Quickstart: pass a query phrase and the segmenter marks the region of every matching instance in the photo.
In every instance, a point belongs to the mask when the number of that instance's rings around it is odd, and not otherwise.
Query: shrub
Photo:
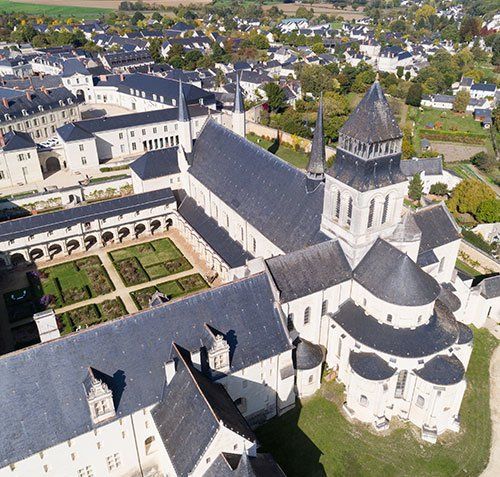
[[[419,174],[418,173],[414,175],[409,184],[408,195],[412,200],[416,201],[420,200],[422,195],[423,189],[423,183]]]
[[[485,152],[481,151],[470,158],[471,163],[477,167],[484,172],[488,172],[493,169],[495,164],[493,159]]]
[[[65,290],[61,295],[64,303],[67,305],[82,301],[90,298],[90,293],[87,287],[81,288],[72,287]]]
[[[493,223],[500,222],[500,199],[491,199],[481,202],[478,207],[476,215],[478,220],[482,222],[489,223]]]
[[[438,183],[432,184],[430,188],[430,194],[438,195],[443,196],[449,193],[448,188],[448,187],[445,183],[439,182]]]
[[[117,269],[120,274],[126,285],[126,286],[130,286],[142,283],[148,281],[148,277],[146,273],[140,264],[136,257],[132,257],[118,262],[114,262]]]
[[[462,229],[462,234],[464,239],[468,242],[487,253],[491,253],[493,247],[483,239],[481,235],[473,232],[472,230]]]
[[[187,292],[198,290],[206,287],[206,283],[204,279],[198,274],[188,276],[178,279],[178,282],[182,287]]]
[[[126,312],[122,303],[120,299],[113,299],[111,300],[107,300],[103,302],[99,305],[102,311],[102,318],[105,320],[109,320],[117,318],[123,316]]]

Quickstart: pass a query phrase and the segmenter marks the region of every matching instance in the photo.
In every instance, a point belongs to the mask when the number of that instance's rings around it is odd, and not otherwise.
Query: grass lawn
[[[167,281],[154,286],[144,288],[131,293],[130,294],[140,310],[149,308],[149,298],[157,291],[161,292],[171,299],[182,297],[202,289],[208,288],[208,285],[200,274],[194,274],[175,280]]]
[[[258,429],[257,434],[264,451],[271,452],[288,477],[350,476],[381,476],[385,477],[396,476],[426,477],[435,476],[478,476],[488,462],[491,438],[491,423],[489,401],[489,364],[491,355],[498,342],[486,329],[474,330],[475,340],[474,348],[467,372],[468,387],[461,407],[462,431],[458,434],[449,433],[441,437],[436,445],[426,443],[417,438],[418,431],[413,425],[400,423],[388,436],[377,435],[362,425],[348,422],[339,409],[344,399],[342,392],[343,387],[337,383],[324,384],[321,391],[300,406],[280,417],[273,419]]]
[[[471,277],[479,276],[482,274],[481,273],[465,262],[459,259],[457,259],[455,266],[455,267],[468,275],[473,276]]]
[[[192,266],[170,239],[166,238],[156,240],[117,250],[109,253],[111,259],[118,272],[127,286],[138,284],[184,271],[192,268]]]
[[[308,155],[301,151],[296,151],[288,147],[282,145],[275,151],[275,143],[262,138],[253,133],[247,134],[247,139],[251,141],[265,149],[273,153],[285,161],[296,167],[301,169],[305,169],[307,165],[308,161]]]
[[[66,17],[96,18],[105,13],[109,12],[110,10],[106,8],[85,7],[81,7],[58,5],[46,5],[38,3],[32,3],[12,2],[8,0],[0,0],[0,12],[11,13],[21,13],[37,15],[65,16]]]

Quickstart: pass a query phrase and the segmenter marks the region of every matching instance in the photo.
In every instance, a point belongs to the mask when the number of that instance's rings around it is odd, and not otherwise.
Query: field
[[[302,6],[308,9],[312,8],[315,14],[319,15],[323,13],[330,15],[339,16],[347,20],[363,18],[366,16],[363,12],[362,8],[355,10],[347,8],[343,10],[335,8],[333,5],[325,3],[310,4],[306,3],[301,4],[293,3],[270,3],[262,6],[264,10],[270,9],[273,5],[277,7],[289,16],[295,15],[298,8]]]
[[[82,2],[78,0],[43,0],[36,4],[33,0],[23,0],[12,2],[8,0],[0,0],[0,12],[11,13],[21,13],[37,15],[67,16],[76,17],[95,18],[108,11],[109,8],[116,8],[113,6],[107,5],[112,3],[118,5],[120,2],[113,2],[105,0],[97,0],[85,2],[85,7],[82,7]]]
[[[339,409],[343,401],[342,386],[335,383],[324,384],[320,392],[283,416],[273,419],[256,431],[264,451],[272,453],[288,477],[351,476],[391,477],[396,476],[427,477],[434,476],[478,476],[488,463],[491,439],[491,425],[489,399],[489,364],[492,352],[499,342],[486,329],[475,330],[474,348],[467,373],[468,384],[461,410],[462,430],[459,434],[448,433],[441,437],[438,443],[434,445],[422,442],[416,435],[419,431],[409,424],[400,422],[394,424],[389,434],[385,436],[377,435],[365,426],[348,422]]]
[[[109,9],[117,10],[122,0],[88,0],[84,3],[86,7],[81,7],[82,3],[81,0],[40,0],[35,3],[34,0],[18,0],[14,3],[7,0],[0,0],[0,11],[11,11],[38,14],[44,13],[48,15],[89,16],[93,15],[97,16],[102,13],[106,13]],[[158,5],[171,6],[194,4],[206,4],[211,2],[211,0],[154,0],[146,3],[154,3]],[[7,8],[2,5],[7,5]]]

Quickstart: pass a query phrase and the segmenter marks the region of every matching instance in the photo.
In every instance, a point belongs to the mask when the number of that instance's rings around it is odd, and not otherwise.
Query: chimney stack
[[[124,75],[122,72],[120,75],[120,81],[123,82],[124,80]]]
[[[8,109],[9,108],[9,104],[7,99],[6,97],[2,97],[2,102],[4,107]]]
[[[26,93],[26,99],[27,97],[28,101],[31,101],[32,97],[31,99],[31,94],[29,90],[26,90],[25,95]]]

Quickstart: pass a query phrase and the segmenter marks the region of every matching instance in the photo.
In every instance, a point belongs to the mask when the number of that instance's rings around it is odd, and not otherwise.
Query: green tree
[[[495,164],[494,160],[485,152],[481,151],[473,156],[470,160],[472,164],[473,164],[481,170],[485,172],[488,172],[492,170]]]
[[[264,90],[267,96],[267,102],[271,111],[277,112],[281,111],[284,107],[286,99],[286,95],[284,89],[277,84],[271,82],[264,85]]]
[[[429,193],[432,194],[442,196],[446,195],[449,192],[447,184],[441,182],[437,182],[437,183],[431,185]]]
[[[453,105],[453,111],[461,113],[465,112],[470,100],[470,93],[467,91],[460,91],[456,94],[455,99]]]
[[[157,11],[156,11],[152,14],[151,18],[156,21],[161,22],[163,18],[161,14]]]
[[[161,53],[162,38],[154,38],[150,40],[149,45],[149,51],[153,60],[156,62],[154,63],[160,63],[164,61],[164,59]]]
[[[302,87],[304,93],[309,92],[317,97],[322,92],[332,90],[333,84],[333,75],[328,69],[323,66],[317,65],[304,65],[299,71],[298,77],[301,83]]]
[[[409,105],[416,107],[419,107],[421,103],[422,97],[422,88],[421,84],[417,83],[412,83],[408,91],[405,102]]]
[[[490,199],[484,201],[480,203],[477,209],[476,217],[479,221],[489,223],[493,223],[500,222],[500,199]]]
[[[423,182],[421,179],[420,174],[416,173],[412,178],[409,184],[408,192],[408,196],[414,201],[418,201],[421,199],[423,191]]]
[[[480,204],[485,201],[495,199],[495,195],[492,189],[487,185],[475,179],[468,178],[459,183],[452,191],[452,196],[448,202],[449,209],[454,213],[470,213],[475,217]]]
[[[397,70],[396,74],[399,79],[401,79],[403,77],[404,73],[404,68],[402,66],[398,66],[397,69]]]
[[[301,18],[305,18],[309,20],[313,19],[314,13],[312,9],[308,10],[306,7],[302,6],[298,8],[296,12],[296,17]]]
[[[132,17],[130,21],[132,25],[137,25],[138,22],[146,19],[146,18],[141,12],[137,11],[136,11]]]
[[[405,160],[409,159],[414,156],[415,152],[412,140],[412,134],[411,127],[408,126],[403,129],[402,150],[402,158]]]

